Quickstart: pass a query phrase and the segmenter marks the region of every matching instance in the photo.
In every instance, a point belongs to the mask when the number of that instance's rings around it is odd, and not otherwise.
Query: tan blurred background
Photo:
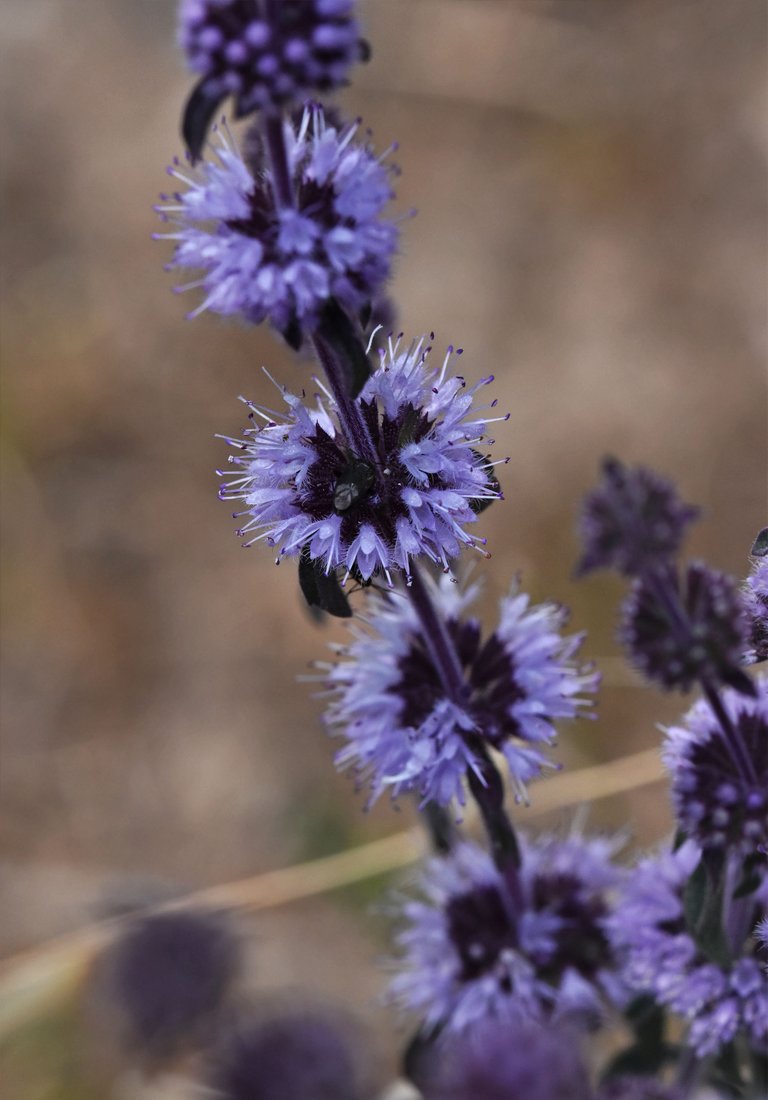
[[[307,373],[269,334],[207,316],[185,322],[192,300],[174,297],[152,211],[170,157],[180,150],[176,121],[190,82],[174,44],[174,0],[6,0],[3,9],[3,528],[2,823],[0,956],[14,953],[120,907],[266,871],[369,840],[411,823],[412,811],[383,805],[366,817],[348,781],[335,775],[310,688],[294,680],[338,632],[312,624],[297,595],[295,571],[259,548],[241,551],[213,472],[226,450],[213,434],[237,432],[243,420],[236,395],[267,396],[261,364],[295,387]],[[362,6],[374,56],[341,101],[372,128],[379,149],[398,139],[399,206],[419,213],[405,228],[393,289],[406,333],[435,329],[439,344],[462,343],[466,374],[495,373],[500,401],[513,415],[498,433],[506,498],[482,519],[492,548],[485,614],[518,570],[534,595],[568,602],[592,657],[609,657],[599,722],[569,727],[558,755],[572,768],[651,747],[682,704],[637,686],[614,658],[614,613],[622,587],[609,578],[573,584],[574,514],[604,452],[656,465],[706,510],[688,549],[742,576],[751,539],[768,518],[768,409],[766,369],[765,0],[370,0]],[[381,881],[254,917],[256,984],[302,986],[346,1002],[373,1021],[384,930],[365,915]],[[659,785],[594,804],[590,819],[601,826],[630,824],[641,844],[651,843],[669,828],[666,794]]]

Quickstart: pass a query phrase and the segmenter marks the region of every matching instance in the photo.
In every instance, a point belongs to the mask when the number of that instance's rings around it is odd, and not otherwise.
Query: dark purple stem
[[[472,749],[478,763],[477,769],[470,768],[467,775],[469,788],[477,804],[490,841],[494,862],[505,880],[512,909],[516,912],[520,912],[521,892],[518,871],[520,864],[519,847],[513,826],[504,809],[504,788],[503,781],[484,744],[478,738],[473,740]],[[435,607],[417,565],[407,590],[420,621],[424,640],[448,698],[458,705],[466,705],[468,690],[460,661],[444,620]]]
[[[285,143],[284,122],[282,113],[275,110],[266,110],[263,115],[263,125],[265,141],[269,156],[274,184],[276,204],[282,208],[289,208],[295,206],[295,198],[291,181],[286,147]]]
[[[358,404],[349,394],[344,367],[337,359],[332,346],[316,331],[311,338],[317,357],[323,368],[334,400],[339,421],[347,441],[357,457],[375,468],[379,466],[379,460],[374,445]]]
[[[757,782],[757,776],[753,762],[743,742],[738,730],[734,725],[724,706],[716,685],[706,680],[702,682],[702,688],[712,710],[716,716],[722,729],[730,752],[739,770],[743,776],[753,782]]]
[[[463,671],[456,650],[443,619],[436,609],[421,575],[419,567],[415,565],[408,593],[421,622],[424,640],[447,695],[455,703],[462,705],[466,700],[467,690]]]

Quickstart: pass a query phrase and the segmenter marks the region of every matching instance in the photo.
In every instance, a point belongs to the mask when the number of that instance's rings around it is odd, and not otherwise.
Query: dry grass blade
[[[418,860],[426,851],[425,837],[420,830],[411,829],[323,858],[199,891],[154,910],[201,907],[222,908],[253,912],[308,898],[404,867]],[[89,925],[78,932],[51,940],[0,963],[0,1041],[45,1007],[74,990],[92,960],[123,922],[120,918]],[[661,780],[663,773],[658,751],[655,747],[614,761],[555,776],[537,788],[536,801],[526,812],[526,816],[542,814],[619,794]]]

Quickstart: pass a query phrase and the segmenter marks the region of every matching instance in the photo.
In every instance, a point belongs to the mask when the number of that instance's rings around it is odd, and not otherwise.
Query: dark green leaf
[[[335,617],[348,618],[352,616],[352,609],[334,571],[326,575],[320,563],[310,558],[308,551],[305,547],[299,560],[299,581],[302,592],[310,607],[322,610]]]
[[[228,93],[212,93],[206,78],[202,78],[195,86],[186,102],[182,117],[182,135],[194,164],[200,158],[210,124],[220,105]]]
[[[755,539],[750,552],[753,557],[764,557],[768,556],[768,527],[764,527],[758,534]]]
[[[725,934],[722,923],[724,884],[724,877],[720,856],[714,853],[705,853],[686,886],[683,898],[684,912],[687,926],[700,951],[713,962],[724,965],[729,961],[729,953]]]

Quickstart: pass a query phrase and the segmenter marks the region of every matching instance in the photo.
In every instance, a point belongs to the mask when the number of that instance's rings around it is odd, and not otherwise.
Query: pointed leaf
[[[764,527],[758,534],[755,539],[750,552],[752,556],[761,558],[768,556],[768,527]]]
[[[310,607],[320,609],[335,617],[348,618],[352,616],[352,610],[335,572],[326,575],[320,563],[309,556],[309,550],[305,547],[299,560],[299,581],[302,593]]]
[[[185,105],[182,118],[182,135],[194,164],[200,158],[210,124],[220,105],[228,93],[212,92],[207,82],[207,78],[203,78],[194,87]]]

